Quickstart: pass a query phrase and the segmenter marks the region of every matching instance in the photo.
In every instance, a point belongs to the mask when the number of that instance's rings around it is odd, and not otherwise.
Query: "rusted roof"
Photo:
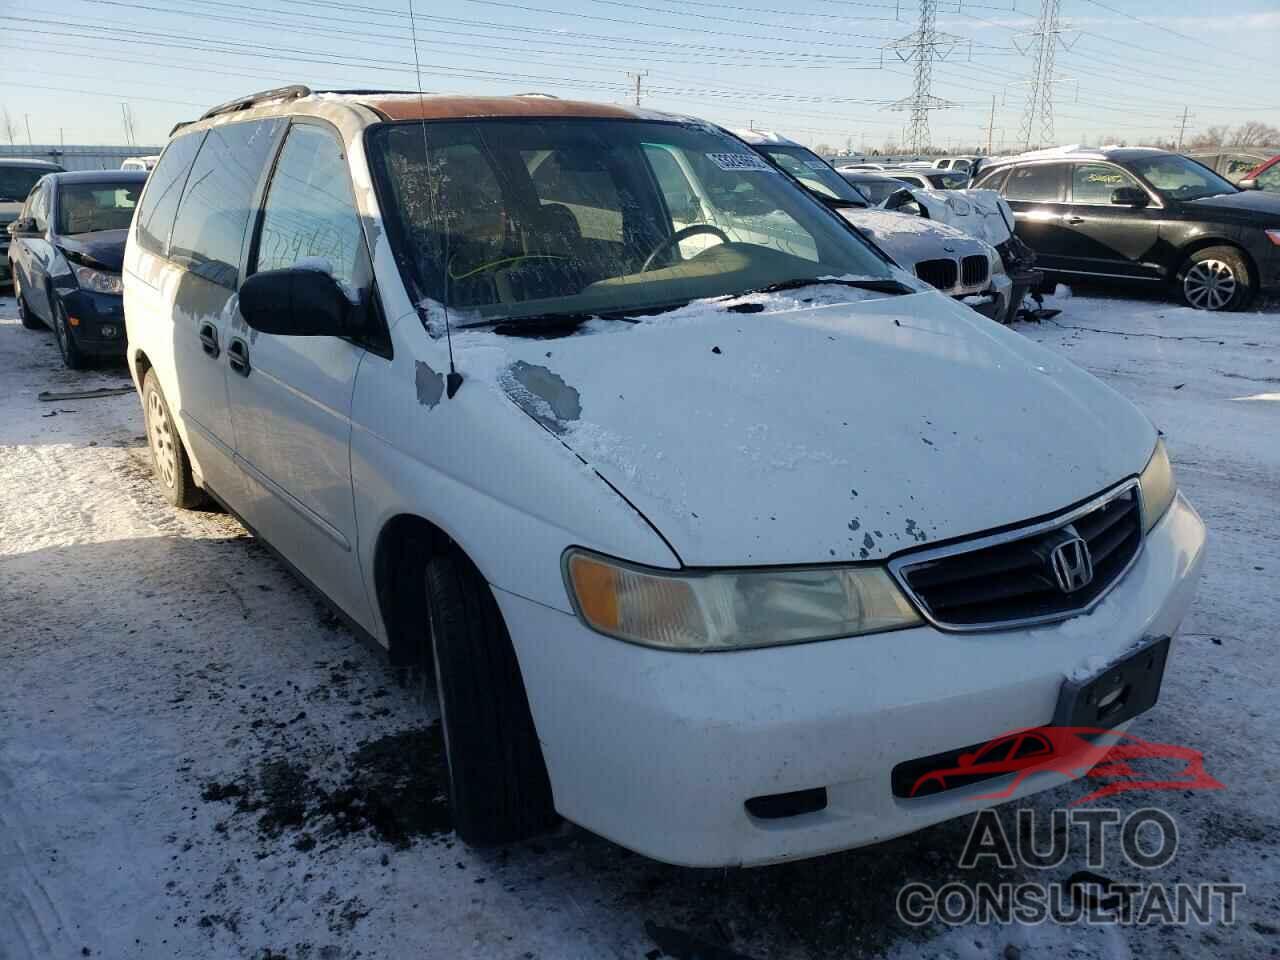
[[[412,95],[381,96],[375,94],[360,98],[362,102],[391,120],[450,119],[473,117],[559,117],[634,118],[638,114],[625,106],[582,101],[565,100],[544,96],[497,96],[489,97],[426,95],[420,98]]]

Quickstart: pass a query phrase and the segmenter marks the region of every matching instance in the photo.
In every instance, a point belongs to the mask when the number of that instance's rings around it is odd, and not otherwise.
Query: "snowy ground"
[[[136,397],[37,403],[38,391],[128,384],[122,366],[75,374],[62,370],[51,336],[19,327],[12,299],[0,299],[0,958],[248,957],[653,958],[957,957],[964,958],[1275,956],[1280,950],[1280,742],[1275,735],[1280,589],[1280,310],[1217,317],[1101,290],[1065,301],[1059,322],[1019,329],[1091,370],[1144,408],[1164,430],[1183,485],[1212,528],[1211,554],[1201,591],[1170,662],[1161,703],[1132,729],[1148,739],[1195,746],[1227,789],[1213,794],[1122,794],[1117,804],[1130,810],[1156,801],[1177,816],[1182,847],[1163,879],[1243,881],[1250,887],[1235,926],[1115,930],[1038,927],[911,930],[894,919],[894,896],[903,882],[951,879],[970,821],[961,819],[882,846],[797,864],[749,871],[691,871],[651,863],[574,828],[505,850],[477,854],[454,843],[440,798],[440,746],[433,713],[396,686],[393,676],[231,519],[218,513],[178,513],[165,506],[150,482]],[[1070,784],[1031,801],[1041,810],[1064,805],[1088,789]],[[1075,850],[1057,880],[1082,866]]]

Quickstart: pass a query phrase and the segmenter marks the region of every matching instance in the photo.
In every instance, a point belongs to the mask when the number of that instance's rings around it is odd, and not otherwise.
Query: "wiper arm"
[[[836,285],[896,295],[912,294],[918,291],[900,281],[888,278],[878,279],[808,278],[810,279],[795,279],[778,282],[749,292],[756,293],[769,293],[793,290],[816,285]]]
[[[634,323],[639,322],[632,318],[617,313],[601,312],[590,313],[580,312],[564,312],[562,313],[547,313],[522,316],[496,318],[471,322],[459,325],[454,329],[494,328],[505,327],[555,328],[577,325],[596,318]]]

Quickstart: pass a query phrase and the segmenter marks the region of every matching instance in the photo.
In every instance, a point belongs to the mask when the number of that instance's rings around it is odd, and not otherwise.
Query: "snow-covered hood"
[[[849,207],[839,209],[839,214],[887,253],[901,266],[909,269],[919,261],[948,256],[963,256],[979,253],[988,254],[989,248],[980,241],[953,227],[909,214],[875,209]]]
[[[707,302],[634,324],[594,320],[585,333],[550,340],[492,335],[506,356],[497,378],[509,396],[596,470],[652,523],[688,566],[796,564],[885,558],[905,548],[987,530],[1059,511],[1143,469],[1157,436],[1148,420],[1119,395],[1067,361],[934,292],[808,306],[794,298],[776,298],[759,313],[735,313]]]

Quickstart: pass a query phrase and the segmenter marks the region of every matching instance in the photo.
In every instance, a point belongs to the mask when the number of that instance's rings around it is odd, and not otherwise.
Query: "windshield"
[[[740,142],[709,127],[655,121],[584,119],[513,119],[387,124],[370,130],[369,157],[383,194],[382,209],[399,260],[422,297],[446,303],[466,323],[561,314],[617,314],[675,306],[700,298],[733,295],[792,280],[850,276],[890,279],[892,268],[830,212]]]
[[[866,204],[864,197],[851,187],[845,179],[817,155],[806,148],[796,145],[763,144],[755,148],[767,154],[777,165],[801,182],[805,187],[820,196],[862,206]]]
[[[867,178],[854,173],[846,179],[868,198],[871,204],[877,206],[895,192],[905,187],[904,182],[890,178]]]
[[[25,201],[32,188],[40,178],[54,171],[49,168],[35,168],[0,165],[0,202],[20,202]]]
[[[136,181],[125,183],[63,183],[58,191],[56,233],[69,235],[128,228],[143,184]]]
[[[1204,166],[1184,156],[1173,154],[1157,154],[1129,161],[1128,167],[1143,178],[1164,198],[1183,201],[1189,201],[1211,196],[1237,192],[1237,187]]]
[[[969,173],[962,171],[945,171],[936,173],[931,173],[925,176],[937,189],[965,189],[970,181]]]

